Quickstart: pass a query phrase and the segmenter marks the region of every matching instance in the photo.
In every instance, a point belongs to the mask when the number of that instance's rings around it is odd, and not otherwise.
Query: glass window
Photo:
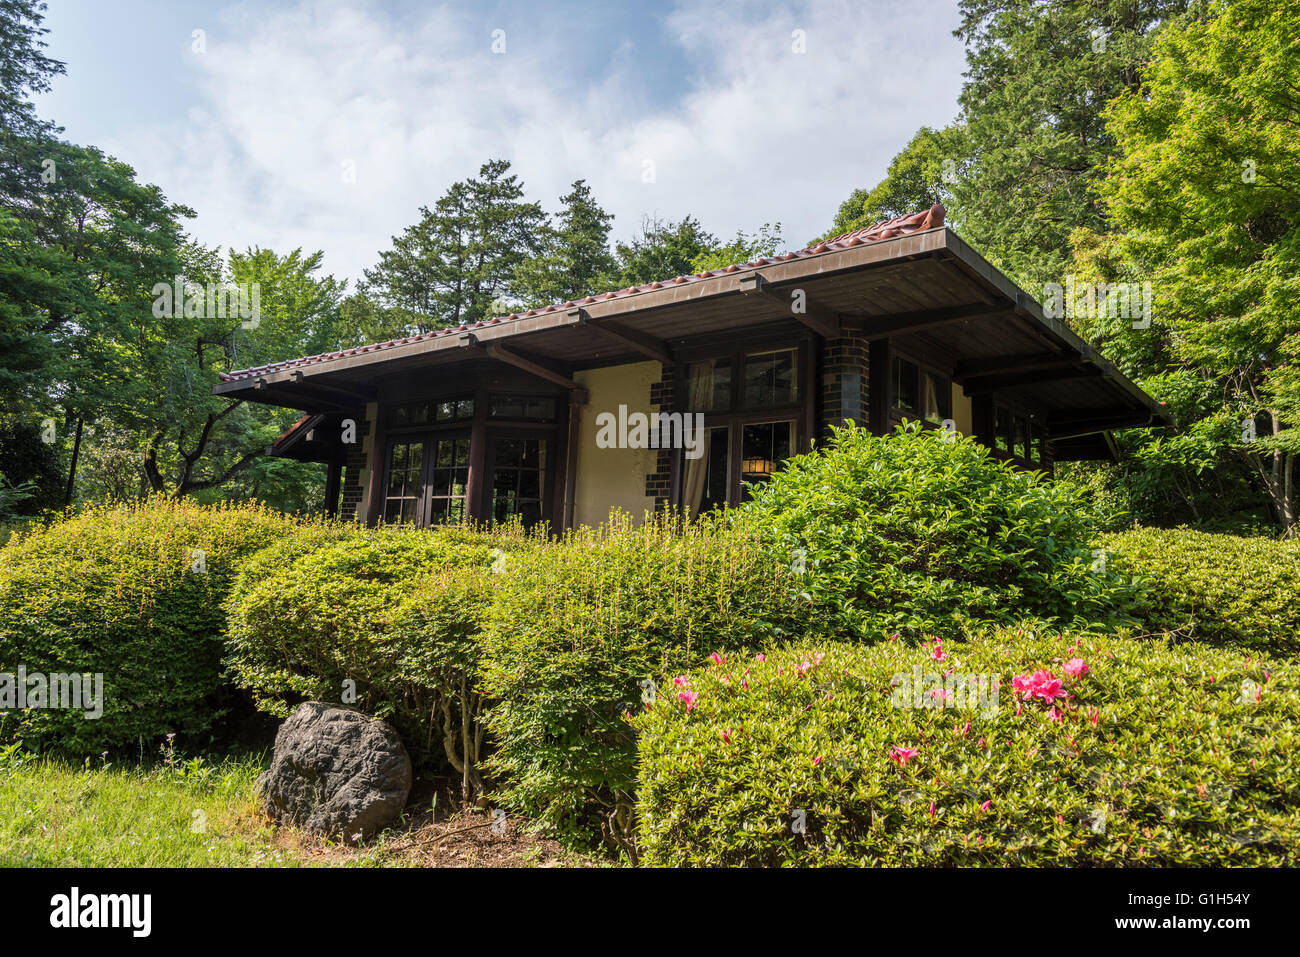
[[[493,481],[491,491],[491,516],[497,522],[505,522],[518,515],[526,528],[541,520],[545,485],[547,443],[545,439],[523,438],[501,438],[496,441],[493,464]]]
[[[999,451],[1006,453],[1011,453],[1011,427],[1012,417],[1008,409],[998,406],[996,410],[995,421],[995,448]]]
[[[923,374],[924,389],[921,408],[922,418],[929,423],[941,425],[944,420],[951,417],[951,400],[952,396],[950,381],[945,377],[928,371]]]
[[[1029,459],[1030,453],[1028,442],[1028,429],[1027,422],[1022,418],[1016,417],[1013,422],[1013,442],[1014,454],[1021,459]]]
[[[893,408],[901,410],[914,411],[918,409],[919,403],[919,371],[917,365],[911,361],[895,356],[892,365],[892,380]]]
[[[382,519],[389,524],[416,524],[419,519],[418,512],[424,447],[422,442],[399,442],[393,444],[390,449],[387,491]]]
[[[1034,428],[1034,461],[1040,465],[1046,465],[1047,461],[1047,457],[1046,438],[1043,430],[1039,428]]]
[[[554,421],[556,417],[556,400],[551,398],[499,395],[491,396],[489,408],[489,417],[496,419],[535,421]]]
[[[460,523],[465,517],[465,501],[468,478],[470,439],[466,437],[447,437],[433,440],[430,444],[433,457],[433,466],[430,471],[430,523]]]
[[[749,409],[779,407],[796,404],[798,398],[797,391],[796,350],[782,350],[745,356],[744,379],[744,406]]]
[[[693,470],[702,467],[704,471],[699,511],[721,506],[727,503],[729,488],[729,428],[725,426],[707,429],[708,444],[706,453],[701,460],[687,461],[687,483],[689,487],[693,479]]]
[[[430,411],[429,402],[411,403],[400,405],[394,408],[389,417],[389,427],[398,428],[428,424]]]
[[[448,422],[472,419],[474,414],[474,399],[469,397],[441,399],[434,404],[435,412],[435,421],[440,422]]]
[[[741,482],[768,482],[771,477],[792,454],[794,443],[794,423],[790,421],[743,425],[741,440]],[[747,489],[741,495],[747,498]]]

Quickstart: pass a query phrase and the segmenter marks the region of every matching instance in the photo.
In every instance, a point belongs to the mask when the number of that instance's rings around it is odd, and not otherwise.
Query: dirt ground
[[[566,850],[554,840],[532,834],[522,822],[488,808],[473,807],[461,809],[443,786],[426,784],[417,788],[408,804],[405,820],[375,840],[354,847],[316,840],[294,829],[278,828],[276,841],[308,864],[343,866],[369,857],[383,866],[406,867],[528,868],[539,867],[588,867],[596,863]]]

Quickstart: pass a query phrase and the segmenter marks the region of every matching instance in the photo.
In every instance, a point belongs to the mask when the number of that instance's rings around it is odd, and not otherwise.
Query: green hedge
[[[1211,643],[1290,653],[1300,652],[1300,541],[1206,533],[1185,529],[1140,529],[1105,537],[1102,542],[1109,552],[1109,565],[1140,580],[1143,591],[1142,621],[1148,630]]]
[[[1300,770],[1296,752],[1300,694],[1296,665],[1203,646],[1088,634],[1070,638],[1006,630],[968,642],[947,642],[940,662],[930,649],[826,643],[769,651],[764,662],[745,652],[683,677],[693,701],[666,696],[636,720],[639,737],[639,839],[645,863],[670,866],[789,865],[1295,865],[1300,841]],[[950,668],[959,676],[1000,677],[997,709],[912,706],[932,699],[932,676]],[[1068,694],[1057,722],[1045,698],[1019,701],[1012,678],[1040,670],[1051,671]],[[1091,670],[1078,680],[1065,676],[1064,663],[1081,657]],[[913,668],[921,668],[921,692],[913,695]],[[955,683],[953,703],[970,703]]]
[[[224,618],[221,606],[242,558],[300,528],[300,522],[256,506],[205,508],[189,503],[158,500],[137,506],[95,508],[16,537],[0,551],[0,673],[14,675],[22,665],[28,674],[103,674],[103,715],[89,720],[82,711],[46,709],[12,711],[0,719],[0,740],[22,739],[28,747],[81,755],[148,745],[170,732],[193,740],[214,727],[235,702],[221,665]]]
[[[491,596],[493,582],[530,544],[517,530],[490,535],[459,528],[441,529],[326,527],[267,548],[246,564],[228,601],[230,665],[238,685],[251,691],[259,707],[283,718],[302,700],[344,701],[372,714],[391,719],[417,762],[449,762],[461,773],[468,792],[479,788],[477,761],[484,737],[478,719],[482,704],[471,679],[479,657],[478,626]]]
[[[704,521],[683,527],[668,515],[636,528],[622,515],[598,530],[583,530],[551,542],[499,578],[498,592],[489,614],[481,673],[484,692],[495,701],[486,718],[497,749],[488,765],[500,776],[498,799],[567,839],[589,844],[600,838],[626,846],[631,839],[635,744],[628,718],[661,689],[666,676],[704,660],[715,647],[783,637],[806,624],[807,607],[793,596],[788,569],[773,560],[751,535],[726,528],[722,521]]]
[[[826,447],[794,459],[740,509],[741,519],[757,528],[783,559],[802,572],[809,595],[832,620],[839,637],[877,639],[893,633],[955,635],[975,623],[1012,623],[1033,617],[1079,627],[1120,622],[1133,597],[1126,582],[1100,568],[1091,546],[1092,529],[1085,503],[1074,491],[998,460],[972,439],[908,424],[883,437],[855,427],[836,429]]]

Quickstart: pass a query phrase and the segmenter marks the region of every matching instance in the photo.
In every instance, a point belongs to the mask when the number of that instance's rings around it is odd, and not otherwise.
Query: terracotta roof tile
[[[880,222],[818,243],[810,247],[773,257],[762,257],[751,262],[733,265],[717,270],[708,270],[693,276],[682,276],[585,297],[577,302],[572,301],[510,314],[425,333],[318,355],[293,359],[219,375],[223,381],[249,379],[272,372],[310,365],[334,359],[388,349],[486,326],[571,309],[576,307],[698,281],[742,270],[805,258],[942,226],[946,211],[942,205],[935,203],[930,209]]]

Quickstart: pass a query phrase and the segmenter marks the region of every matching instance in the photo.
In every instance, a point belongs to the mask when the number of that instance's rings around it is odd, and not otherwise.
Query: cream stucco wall
[[[973,421],[972,404],[970,398],[966,396],[962,387],[953,382],[951,386],[951,400],[952,416],[957,431],[964,435],[973,435]]]
[[[654,498],[645,494],[647,474],[655,471],[659,451],[651,449],[599,448],[597,444],[597,417],[606,411],[617,416],[620,405],[625,405],[628,412],[650,413],[650,387],[661,379],[661,366],[655,360],[576,372],[573,379],[589,391],[589,403],[581,411],[580,437],[576,465],[576,496],[574,516],[576,524],[595,526],[605,521],[612,507],[621,508],[638,521],[654,509]]]

